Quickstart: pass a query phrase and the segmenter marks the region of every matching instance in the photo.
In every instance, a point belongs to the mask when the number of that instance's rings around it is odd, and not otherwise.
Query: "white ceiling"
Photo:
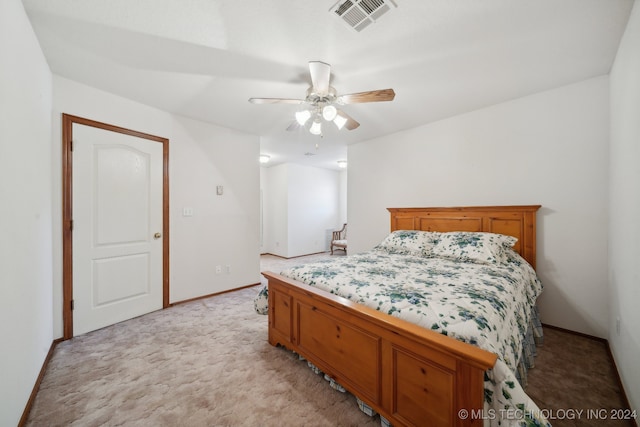
[[[285,161],[335,168],[337,159],[345,158],[347,145],[492,105],[493,104],[609,73],[634,0],[396,0],[397,7],[361,32],[354,31],[329,11],[336,1],[332,0],[22,0],[51,68],[55,74],[171,112],[261,136],[261,151],[272,155],[273,165]],[[348,105],[342,108],[362,125],[354,131],[328,129],[322,139],[303,131],[285,132],[298,107],[294,105],[255,105],[248,102],[249,97],[304,98],[309,82],[307,61],[321,60],[332,65],[332,84],[340,94],[393,87],[397,95],[393,102]]]

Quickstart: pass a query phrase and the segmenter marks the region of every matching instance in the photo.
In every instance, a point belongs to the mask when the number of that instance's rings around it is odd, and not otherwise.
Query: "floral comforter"
[[[305,283],[476,346],[499,355],[496,365],[485,374],[485,424],[500,426],[511,425],[523,426],[534,425],[550,426],[540,415],[540,411],[533,401],[527,396],[515,377],[516,369],[534,305],[542,287],[532,267],[514,251],[509,251],[506,262],[493,264],[466,262],[440,257],[429,257],[390,253],[378,248],[368,252],[294,267],[281,272],[282,275]]]

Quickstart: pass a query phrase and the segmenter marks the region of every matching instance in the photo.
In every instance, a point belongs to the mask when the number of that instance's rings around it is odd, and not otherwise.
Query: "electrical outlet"
[[[215,273],[217,274],[221,274],[222,272],[222,266],[219,265],[215,267]]]
[[[231,272],[231,267],[230,265],[226,265],[225,268],[225,270],[226,274],[230,274]]]

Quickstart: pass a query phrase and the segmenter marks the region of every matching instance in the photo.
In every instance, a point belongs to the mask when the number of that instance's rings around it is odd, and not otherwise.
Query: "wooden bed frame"
[[[387,419],[395,426],[409,425],[448,426],[480,426],[484,421],[478,416],[484,405],[484,371],[492,367],[498,357],[494,354],[310,286],[270,272],[263,272],[269,283],[269,344],[281,345],[300,354]],[[514,248],[535,268],[536,246],[536,212],[540,205],[438,208],[389,208],[391,215],[391,230],[460,231],[482,231],[510,235],[519,239]]]

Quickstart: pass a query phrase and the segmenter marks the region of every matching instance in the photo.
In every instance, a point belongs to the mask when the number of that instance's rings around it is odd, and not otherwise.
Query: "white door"
[[[162,308],[163,304],[163,246],[162,242],[163,208],[163,147],[160,143],[137,137],[74,123],[73,128],[73,311],[74,336],[85,333]]]

